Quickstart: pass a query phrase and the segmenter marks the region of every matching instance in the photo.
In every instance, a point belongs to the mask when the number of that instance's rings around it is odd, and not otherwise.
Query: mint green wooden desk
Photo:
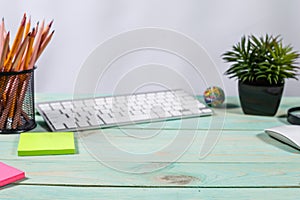
[[[186,119],[184,124],[178,128],[178,121],[170,121],[164,124],[163,129],[161,123],[157,123],[150,126],[129,126],[102,130],[109,140],[125,151],[136,153],[150,152],[154,154],[143,161],[128,159],[131,157],[121,156],[110,150],[105,140],[98,142],[104,155],[101,163],[89,150],[79,137],[86,137],[96,132],[76,133],[76,144],[79,151],[74,155],[27,157],[17,157],[17,148],[19,135],[0,135],[0,157],[3,162],[25,171],[28,179],[0,188],[0,199],[20,199],[25,200],[46,199],[157,199],[300,199],[300,155],[298,151],[271,138],[263,132],[265,128],[286,124],[285,114],[288,108],[300,105],[300,98],[289,97],[282,100],[280,109],[275,117],[265,117],[244,115],[239,107],[237,98],[227,98],[228,107],[224,116],[224,109],[215,109],[215,122],[224,124],[220,130],[211,130],[221,133],[220,137],[212,139],[213,150],[205,157],[201,157],[199,153],[207,134],[211,117],[201,117],[201,124],[197,130],[191,128],[197,119]],[[168,144],[173,141],[178,131],[187,137],[195,133],[191,144],[186,148],[185,137],[180,138],[184,145],[172,151],[162,151],[155,153],[162,144]],[[41,101],[65,97],[58,95],[37,95],[37,101]],[[45,131],[43,120],[37,115],[38,127],[33,131]],[[182,151],[183,155],[174,162],[174,152]],[[155,137],[159,138],[154,143],[145,145],[145,141]],[[159,134],[153,136],[154,130],[160,130]],[[140,136],[146,136],[142,140]],[[130,138],[127,133],[132,134]],[[113,164],[114,168],[108,164]]]

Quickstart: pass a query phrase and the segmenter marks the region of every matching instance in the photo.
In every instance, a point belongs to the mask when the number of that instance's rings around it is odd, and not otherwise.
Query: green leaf
[[[298,51],[294,51],[292,45],[283,45],[282,39],[280,35],[274,36],[266,34],[263,36],[257,37],[253,35],[242,36],[240,42],[232,46],[231,50],[226,52],[221,55],[223,60],[226,62],[231,63],[230,67],[224,74],[229,76],[229,78],[236,78],[242,81],[248,81],[265,80],[271,83],[278,83],[283,81],[284,79],[289,78],[297,79],[297,73],[299,69],[297,61],[299,57]]]

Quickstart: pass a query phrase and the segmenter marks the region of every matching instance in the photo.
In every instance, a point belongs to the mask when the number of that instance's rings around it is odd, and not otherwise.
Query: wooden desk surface
[[[17,148],[19,135],[0,135],[0,155],[1,161],[20,169],[26,172],[26,179],[22,181],[0,188],[0,199],[21,199],[25,200],[42,199],[200,199],[298,199],[300,195],[300,151],[274,140],[264,133],[264,129],[279,125],[287,124],[285,116],[286,110],[293,106],[299,106],[300,98],[294,97],[283,98],[280,108],[275,117],[252,116],[242,114],[237,98],[232,97],[227,100],[228,108],[215,109],[215,115],[211,117],[206,117],[172,121],[145,125],[133,126],[76,133],[76,144],[79,151],[74,155],[26,157],[17,157]],[[45,125],[41,117],[37,116],[38,126],[34,131],[45,131]],[[37,95],[37,102],[51,98],[45,95]],[[200,125],[195,128],[196,122]],[[57,94],[54,98],[60,98]],[[204,155],[206,149],[208,155]]]

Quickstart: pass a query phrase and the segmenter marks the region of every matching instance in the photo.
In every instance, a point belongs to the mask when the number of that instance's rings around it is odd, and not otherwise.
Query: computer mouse
[[[284,126],[279,126],[271,128],[265,129],[265,132],[272,137],[293,147],[299,150],[300,150],[300,126],[298,125],[282,125]]]

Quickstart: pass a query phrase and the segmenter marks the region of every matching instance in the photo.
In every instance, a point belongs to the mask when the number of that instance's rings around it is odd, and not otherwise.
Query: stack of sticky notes
[[[29,132],[27,133],[21,133],[20,136],[18,148],[18,155],[21,156],[28,156],[47,155],[70,154],[74,154],[75,152],[74,132]]]
[[[5,185],[9,184],[22,179],[25,178],[25,174],[24,172],[12,167],[1,162],[0,163],[0,187],[4,186]]]

